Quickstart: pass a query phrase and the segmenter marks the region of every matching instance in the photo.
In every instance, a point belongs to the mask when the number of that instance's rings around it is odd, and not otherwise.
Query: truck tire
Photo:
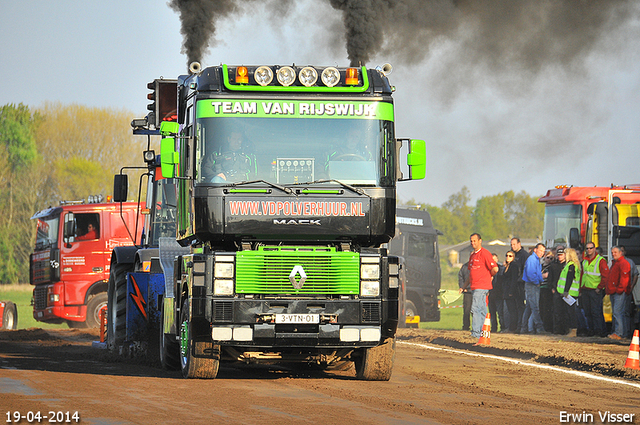
[[[125,339],[126,335],[126,303],[127,299],[126,288],[127,290],[126,278],[127,272],[131,271],[132,265],[127,263],[112,263],[109,277],[107,294],[108,300],[107,329],[107,346],[110,351],[115,351],[121,346]]]
[[[391,377],[395,356],[395,338],[387,338],[381,345],[376,347],[363,349],[361,357],[357,357],[354,361],[357,379],[372,381],[388,381]]]
[[[97,328],[101,325],[100,318],[100,313],[102,309],[106,309],[108,300],[107,293],[103,292],[91,296],[87,304],[86,319],[86,326],[89,328]]]
[[[5,303],[2,320],[2,329],[9,330],[13,330],[17,329],[17,321],[18,317],[16,305],[10,301],[6,301]]]
[[[406,300],[405,305],[405,315],[408,316],[413,316],[418,315],[418,311],[415,305],[412,301],[408,300]]]
[[[180,313],[180,363],[183,377],[188,378],[213,379],[217,376],[219,365],[219,360],[211,357],[195,357],[195,347],[191,332],[189,318],[189,302],[188,297],[185,297]],[[216,347],[211,342],[209,349],[212,350]]]
[[[160,343],[159,352],[160,362],[163,368],[169,370],[176,370],[180,369],[180,345],[176,340],[175,335],[164,333],[164,302],[166,302],[166,298],[163,298],[163,304],[161,310],[161,319],[159,325],[159,345]],[[172,298],[170,302],[174,302]]]

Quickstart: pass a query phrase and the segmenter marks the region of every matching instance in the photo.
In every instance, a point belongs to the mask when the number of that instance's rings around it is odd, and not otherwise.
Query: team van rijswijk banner
[[[234,99],[216,100],[200,100],[197,105],[197,118],[216,117],[247,117],[266,118],[270,117],[279,118],[321,118],[344,119],[364,119],[394,121],[393,107],[391,103],[379,101],[301,101],[268,99],[264,100]]]

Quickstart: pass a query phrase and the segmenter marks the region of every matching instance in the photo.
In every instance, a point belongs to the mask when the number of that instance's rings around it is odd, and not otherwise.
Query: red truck
[[[628,256],[640,259],[640,185],[633,185],[602,187],[588,187],[558,186],[547,191],[546,195],[540,198],[539,202],[545,203],[543,242],[550,247],[561,244],[582,250],[586,242],[592,242],[603,249],[603,254],[606,258],[612,246],[619,245],[625,246]]]
[[[49,208],[38,212],[31,218],[37,220],[37,232],[34,252],[30,256],[30,282],[34,287],[33,294],[34,318],[39,321],[51,323],[66,323],[71,327],[98,327],[100,320],[100,310],[105,309],[107,304],[107,286],[110,270],[111,253],[114,247],[122,245],[131,245],[140,240],[141,226],[142,220],[136,220],[139,212],[137,203],[131,202],[123,203],[120,211],[120,203],[101,203],[78,201],[63,201],[60,206]]]

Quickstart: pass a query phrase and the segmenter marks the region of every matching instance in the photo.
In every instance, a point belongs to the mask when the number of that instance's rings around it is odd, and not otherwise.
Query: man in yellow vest
[[[607,261],[597,253],[593,242],[586,243],[584,259],[582,263],[583,274],[582,277],[582,287],[579,302],[583,309],[587,320],[588,330],[588,336],[598,335],[596,336],[606,337],[606,328],[603,313],[603,299],[609,273]]]

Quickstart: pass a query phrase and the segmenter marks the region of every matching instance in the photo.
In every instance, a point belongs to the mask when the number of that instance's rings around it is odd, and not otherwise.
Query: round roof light
[[[300,81],[304,86],[309,87],[313,86],[316,82],[318,78],[318,74],[316,70],[312,67],[305,67],[300,71],[299,78]]]
[[[295,70],[292,67],[286,66],[281,68],[277,72],[277,79],[282,86],[289,86],[295,82],[296,74]]]
[[[260,66],[255,70],[254,74],[254,78],[257,83],[262,86],[267,86],[272,82],[273,78],[273,72],[270,67],[264,66]]]
[[[322,81],[326,86],[331,87],[335,86],[340,80],[340,74],[338,70],[334,67],[328,67],[323,70],[321,77]]]

